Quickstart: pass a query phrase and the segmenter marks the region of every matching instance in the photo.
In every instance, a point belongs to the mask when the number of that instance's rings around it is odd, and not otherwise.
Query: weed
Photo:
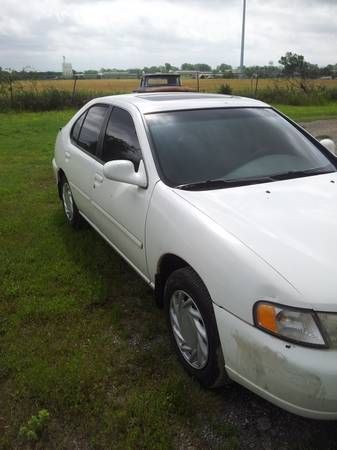
[[[26,425],[20,428],[19,436],[24,440],[30,442],[38,441],[41,436],[42,432],[44,431],[49,420],[50,415],[48,411],[42,408],[37,415],[33,415],[28,421]]]
[[[217,93],[226,95],[231,95],[233,93],[233,89],[231,87],[228,83],[224,84],[221,84],[217,91]]]

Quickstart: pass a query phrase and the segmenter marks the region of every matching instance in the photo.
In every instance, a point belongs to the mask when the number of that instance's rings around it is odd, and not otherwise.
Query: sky
[[[240,59],[242,9],[243,0],[28,0],[1,0],[0,31],[0,66],[4,68],[21,69],[28,66],[35,70],[52,70],[61,71],[62,55],[66,56],[76,70],[108,68],[130,68],[164,64],[166,62],[179,66],[185,62],[196,63],[200,62],[207,63],[214,67],[223,62],[238,67]],[[276,66],[280,57],[287,51],[303,54],[308,61],[321,65],[337,62],[337,0],[247,0],[247,19],[245,65],[265,65],[272,61]]]

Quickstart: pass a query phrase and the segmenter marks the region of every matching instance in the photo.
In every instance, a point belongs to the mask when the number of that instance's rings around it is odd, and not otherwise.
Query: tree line
[[[233,68],[230,64],[223,63],[213,67],[205,63],[184,63],[179,67],[173,65],[168,62],[162,65],[139,68],[122,69],[112,68],[102,68],[98,70],[91,69],[81,72],[86,76],[94,78],[109,73],[117,73],[121,79],[123,74],[140,77],[142,73],[172,72],[179,71],[194,72],[192,71],[206,72],[216,76],[230,79],[241,75],[247,78],[278,78],[282,77],[289,78],[296,77],[312,79],[324,77],[329,77],[333,78],[337,77],[337,64],[328,64],[327,66],[321,67],[306,60],[304,56],[292,52],[288,52],[280,58],[277,66],[272,62],[264,66],[244,66],[242,75],[237,68]],[[30,68],[25,68],[20,71],[7,69],[0,67],[0,80],[9,77],[17,80],[32,79],[53,79],[62,77],[62,72],[54,71],[35,71]],[[74,74],[79,73],[74,70]]]

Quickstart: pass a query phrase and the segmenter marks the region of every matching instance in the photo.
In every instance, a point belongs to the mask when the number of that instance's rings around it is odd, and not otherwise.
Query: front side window
[[[145,116],[148,124],[159,166],[164,179],[170,186],[204,183],[210,187],[215,185],[209,182],[218,181],[218,186],[242,180],[249,184],[268,177],[276,179],[312,174],[336,171],[336,167],[320,149],[295,127],[276,112],[269,108],[224,108],[217,109],[189,110],[148,114]]]
[[[105,105],[95,105],[90,108],[87,113],[81,127],[77,141],[78,145],[91,154],[95,154],[97,149],[98,141],[108,107]],[[75,133],[75,126],[73,130]]]
[[[138,170],[139,163],[141,159],[141,151],[133,120],[130,114],[125,110],[115,107],[112,111],[109,119],[104,139],[101,159],[105,162],[116,160],[128,160],[134,163],[135,169]]]

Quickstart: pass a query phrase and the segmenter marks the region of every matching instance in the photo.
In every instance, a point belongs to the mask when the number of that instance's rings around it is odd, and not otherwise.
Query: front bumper
[[[229,377],[271,402],[284,409],[307,418],[330,420],[337,419],[337,350],[310,348],[288,343],[266,333],[240,319],[214,304],[214,308],[227,372]]]

